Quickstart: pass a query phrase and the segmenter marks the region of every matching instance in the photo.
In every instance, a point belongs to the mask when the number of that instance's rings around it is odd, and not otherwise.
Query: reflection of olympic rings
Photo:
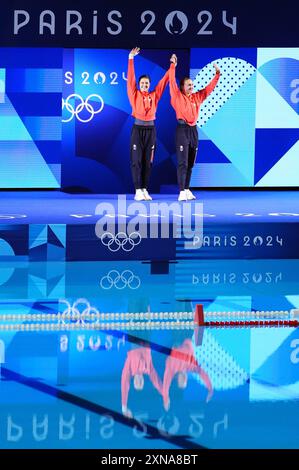
[[[78,94],[70,94],[66,99],[62,98],[62,111],[65,107],[70,113],[70,117],[66,119],[62,119],[62,122],[67,123],[65,122],[69,122],[73,119],[74,115],[80,122],[85,123],[90,121],[93,119],[94,115],[99,113],[103,110],[104,102],[100,95],[96,94],[90,94],[85,100]],[[79,113],[85,109],[91,115],[86,119],[84,119],[79,116]],[[92,104],[90,104],[89,100],[95,101],[95,98],[99,100],[99,108],[95,110]],[[78,105],[74,107],[69,101],[74,98],[81,101]]]
[[[131,290],[139,289],[141,282],[139,277],[133,274],[133,272],[129,270],[124,270],[121,274],[116,270],[110,270],[107,275],[102,277],[100,283],[101,287],[106,290],[110,289],[114,286],[117,289],[121,290],[128,286]]]
[[[99,312],[96,308],[91,306],[88,300],[83,298],[79,298],[71,305],[69,301],[66,299],[59,299],[59,302],[62,303],[66,304],[67,308],[60,314],[64,316],[68,315],[76,317],[77,323],[85,323],[83,318],[81,317],[85,315],[95,314],[99,314]],[[65,323],[64,319],[61,323]],[[81,306],[81,308],[77,307]]]
[[[124,232],[119,232],[115,235],[109,232],[105,232],[101,237],[101,240],[104,245],[108,247],[111,252],[117,252],[120,248],[127,252],[132,251],[134,247],[138,245],[141,241],[141,235],[137,232],[132,232],[129,236]]]

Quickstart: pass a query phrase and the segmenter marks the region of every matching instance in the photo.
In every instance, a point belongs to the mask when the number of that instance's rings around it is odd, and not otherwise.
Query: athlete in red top
[[[178,199],[179,201],[183,201],[195,199],[195,197],[189,189],[192,171],[196,157],[198,145],[198,133],[196,124],[198,117],[201,103],[206,99],[216,86],[220,76],[220,70],[216,64],[213,64],[216,74],[210,83],[203,89],[197,92],[193,92],[194,85],[192,80],[188,77],[183,78],[180,83],[180,89],[177,85],[175,75],[175,68],[177,64],[177,59],[174,53],[171,58],[172,63],[169,72],[169,80],[171,100],[171,104],[175,110],[178,123],[176,131],[176,150],[178,162],[177,174],[180,193]]]
[[[194,356],[194,351],[191,339],[186,339],[178,348],[173,348],[169,356],[166,361],[163,383],[163,401],[165,410],[168,411],[170,405],[169,392],[172,381],[175,375],[177,374],[178,386],[181,388],[186,388],[188,379],[187,372],[197,373],[204,383],[208,390],[208,393],[206,401],[208,402],[211,398],[213,394],[213,388],[209,377],[205,371],[198,364]]]
[[[130,386],[130,381],[131,377],[134,377],[134,388],[137,390],[142,390],[144,386],[144,374],[148,374],[153,385],[162,396],[162,383],[153,365],[150,347],[141,347],[140,348],[132,350],[128,352],[126,361],[122,372],[121,383],[122,407],[122,411],[125,416],[132,418],[132,412],[127,407],[128,397]]]
[[[139,89],[138,91],[135,75],[134,66],[134,57],[141,51],[137,47],[132,49],[129,55],[127,81],[127,91],[129,100],[132,107],[132,114],[135,119],[134,125],[132,130],[130,146],[131,150],[131,170],[136,193],[135,194],[135,200],[139,201],[152,199],[147,190],[156,144],[156,130],[154,121],[156,118],[157,105],[169,80],[169,71],[164,75],[157,85],[153,92],[149,92],[150,84],[150,77],[147,75],[143,75],[138,79]]]

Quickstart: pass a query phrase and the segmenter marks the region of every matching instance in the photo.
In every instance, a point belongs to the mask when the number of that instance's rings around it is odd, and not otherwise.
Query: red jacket
[[[156,119],[156,112],[158,103],[164,91],[169,79],[169,71],[167,71],[163,77],[159,82],[153,92],[142,92],[137,89],[134,67],[134,59],[129,59],[128,62],[127,87],[127,91],[129,100],[132,107],[132,115],[136,118],[145,121],[150,121]]]
[[[162,384],[160,379],[156,371],[153,366],[150,348],[142,347],[137,349],[129,351],[127,354],[127,358],[122,372],[121,383],[122,406],[127,406],[129,389],[130,389],[130,381],[131,377],[137,374],[148,374],[151,381],[160,394],[162,395]]]
[[[210,397],[212,393],[212,385],[209,377],[205,371],[199,366],[194,356],[194,351],[191,339],[185,339],[181,346],[172,349],[171,353],[166,361],[164,376],[163,381],[163,400],[165,405],[169,399],[169,390],[173,379],[176,374],[180,372],[194,372],[198,374],[206,386],[209,391],[208,397]]]
[[[169,80],[171,100],[172,105],[175,110],[177,119],[181,119],[185,121],[189,126],[195,126],[199,115],[200,105],[209,95],[213,91],[216,86],[220,76],[220,72],[216,73],[216,74],[210,83],[203,89],[188,96],[185,93],[181,92],[177,85],[175,75],[175,65],[172,63],[169,70]]]

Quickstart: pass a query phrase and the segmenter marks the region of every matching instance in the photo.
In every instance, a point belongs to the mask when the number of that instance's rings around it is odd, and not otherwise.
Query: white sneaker
[[[187,200],[192,200],[196,199],[195,195],[188,189],[186,189],[185,192],[186,192]]]
[[[178,201],[187,201],[187,197],[186,192],[187,191],[184,190],[180,191],[178,199]]]
[[[145,200],[145,196],[142,190],[143,189],[136,189],[135,197],[133,198],[137,201],[140,201]]]
[[[146,188],[143,188],[142,191],[144,195],[145,200],[152,200],[152,198],[149,194]]]

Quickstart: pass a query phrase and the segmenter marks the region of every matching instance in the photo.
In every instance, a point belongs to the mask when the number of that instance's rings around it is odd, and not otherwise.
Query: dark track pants
[[[149,181],[156,143],[156,128],[153,126],[142,126],[134,125],[132,129],[130,145],[131,151],[131,168],[133,181],[135,189],[147,188]]]
[[[176,151],[178,163],[177,171],[177,175],[178,183],[180,191],[185,189],[189,189],[192,171],[195,161],[197,153],[198,145],[198,135],[197,126],[190,126],[186,124],[178,124],[176,131],[175,141],[176,143]]]

